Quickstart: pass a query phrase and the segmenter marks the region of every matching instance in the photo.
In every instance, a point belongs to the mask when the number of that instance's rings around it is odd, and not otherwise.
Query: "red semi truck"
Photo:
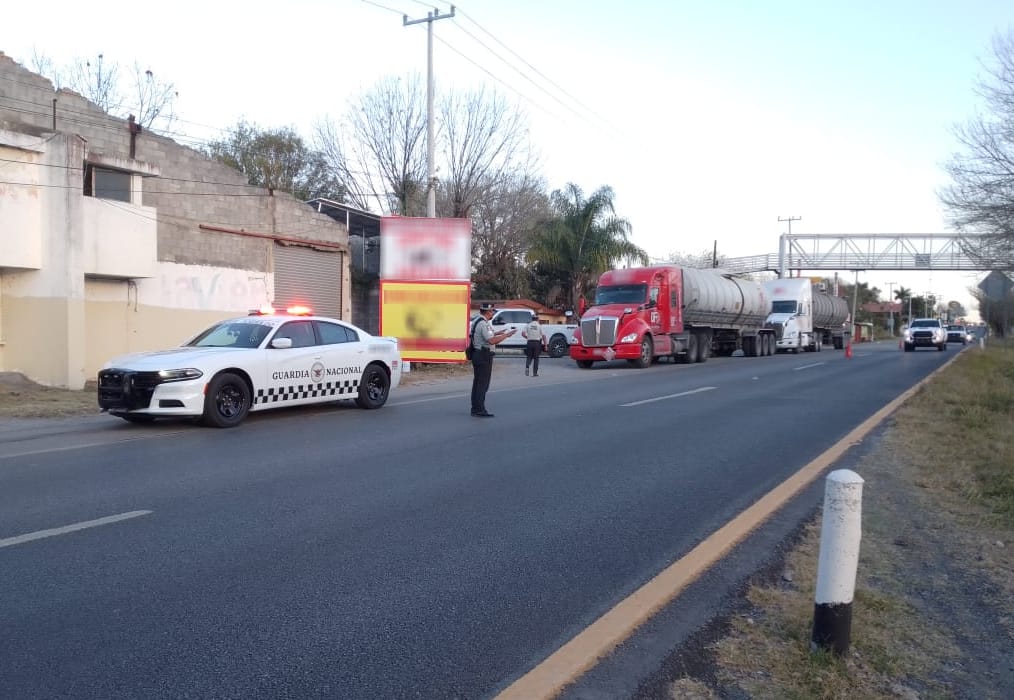
[[[728,356],[741,349],[746,356],[771,356],[775,348],[774,330],[764,326],[772,306],[761,283],[714,270],[706,270],[670,265],[609,270],[600,276],[593,305],[582,315],[569,355],[581,368],[590,368],[594,362],[624,359],[641,369],[664,356],[680,363],[703,362],[711,355]]]

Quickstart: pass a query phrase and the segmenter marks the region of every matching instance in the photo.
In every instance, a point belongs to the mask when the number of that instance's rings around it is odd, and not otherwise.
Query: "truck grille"
[[[109,369],[98,372],[98,404],[101,409],[122,409],[131,410],[149,407],[155,387],[162,382],[158,372],[136,372],[117,369]]]
[[[933,331],[924,331],[914,330],[912,334],[913,339],[932,341],[933,337]]]
[[[582,344],[587,347],[602,346],[610,346],[616,343],[618,319],[614,317],[596,317],[592,318],[582,318],[581,323]]]

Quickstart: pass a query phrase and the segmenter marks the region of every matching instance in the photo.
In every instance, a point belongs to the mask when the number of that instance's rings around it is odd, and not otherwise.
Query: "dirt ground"
[[[47,387],[33,382],[18,372],[0,372],[0,418],[36,418],[93,415],[100,412],[97,403],[95,382],[88,382],[83,390],[71,390]],[[412,386],[438,383],[451,378],[471,376],[471,366],[464,363],[413,363],[409,372],[402,374],[401,386]]]

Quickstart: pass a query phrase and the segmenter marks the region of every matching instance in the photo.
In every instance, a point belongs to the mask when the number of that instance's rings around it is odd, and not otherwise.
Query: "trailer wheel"
[[[775,340],[773,335],[764,335],[765,342],[766,356],[773,356],[775,351]]]
[[[706,362],[710,354],[710,344],[708,336],[706,333],[701,333],[697,339],[697,350],[696,361],[700,363]]]
[[[698,361],[698,337],[696,333],[691,333],[688,339],[688,348],[686,354],[686,363],[694,363]]]

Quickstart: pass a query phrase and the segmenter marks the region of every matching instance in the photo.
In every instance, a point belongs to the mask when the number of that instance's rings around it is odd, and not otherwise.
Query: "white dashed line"
[[[817,362],[819,363],[814,363],[793,368],[793,371],[798,371],[815,367],[821,366],[827,364],[824,362]]]
[[[138,510],[77,523],[60,527],[38,531],[0,540],[0,548],[7,547],[31,541],[52,537],[86,529],[114,523],[150,514],[151,510]]]
[[[702,387],[697,389],[696,389],[674,394],[647,399],[639,401],[621,404],[621,407],[629,407],[650,403],[705,392],[717,389],[717,387]]]

